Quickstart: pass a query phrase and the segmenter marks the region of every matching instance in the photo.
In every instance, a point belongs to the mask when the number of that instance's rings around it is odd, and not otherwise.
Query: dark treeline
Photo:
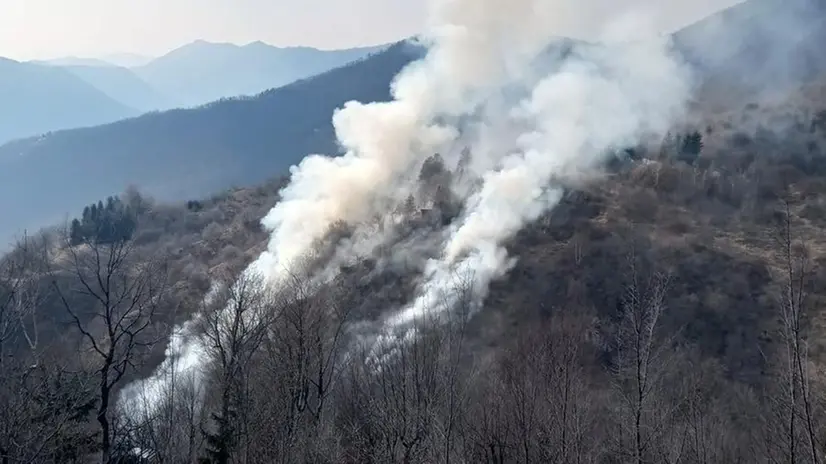
[[[131,239],[136,227],[136,217],[139,212],[131,210],[130,206],[124,204],[119,197],[109,196],[104,204],[103,200],[85,207],[80,219],[76,218],[71,221],[70,230],[70,244],[74,246],[90,241],[98,243],[114,243],[120,240],[127,240]]]

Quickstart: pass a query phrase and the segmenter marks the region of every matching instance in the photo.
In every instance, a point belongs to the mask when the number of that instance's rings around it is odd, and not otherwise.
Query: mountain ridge
[[[405,40],[360,61],[252,97],[229,99],[206,104],[194,109],[154,113],[96,128],[56,133],[44,138],[24,140],[0,147],[0,198],[15,198],[13,184],[36,199],[44,214],[29,214],[17,223],[35,225],[52,220],[79,204],[120,191],[129,184],[136,184],[162,199],[195,197],[232,186],[250,185],[281,173],[309,153],[335,154],[339,151],[331,123],[332,112],[348,100],[379,101],[388,99],[390,85],[397,72],[420,55],[420,50]],[[728,74],[738,78],[740,67],[749,62],[749,37],[759,37],[762,25],[753,20],[737,22],[737,17],[762,17],[764,22],[783,15],[774,11],[784,5],[774,0],[749,0],[673,33],[676,50],[689,61],[711,43],[728,40],[735,43],[708,65],[695,67],[699,75],[714,87],[726,89],[720,79]],[[44,162],[78,173],[91,170],[110,173],[104,184],[85,185],[71,198],[63,196],[58,201],[28,185],[20,185],[20,180],[43,170]],[[802,17],[796,12],[787,15],[789,22],[799,21],[819,31],[817,19]],[[47,184],[67,190],[66,179],[54,178]],[[767,88],[756,85],[745,97],[757,97]],[[717,90],[728,104],[741,97]],[[817,49],[816,44],[797,42],[806,52]],[[801,80],[812,77],[811,73],[797,72],[791,76]],[[728,30],[718,24],[740,24],[737,30]],[[2,175],[20,169],[26,176]],[[706,99],[713,93],[706,87]]]
[[[197,40],[175,49],[142,66],[132,68],[132,71],[151,86],[168,95],[175,95],[186,106],[196,106],[227,97],[254,95],[267,90],[341,66],[383,49],[386,45],[326,51],[308,47],[277,47],[258,41],[243,45],[210,42],[203,40]]]
[[[56,132],[48,136],[15,141],[0,147],[0,205],[17,229],[0,231],[0,235],[14,233],[62,220],[65,213],[105,192],[119,192],[132,183],[163,199],[203,196],[224,189],[228,185],[262,181],[298,162],[306,153],[329,153],[337,150],[330,114],[350,99],[369,101],[390,99],[389,81],[416,56],[417,50],[402,42],[373,57],[262,93],[255,97],[225,99],[194,108],[154,112],[97,127]],[[96,183],[77,182],[91,174],[96,175]],[[43,189],[44,184],[63,191],[62,196]],[[35,185],[22,180],[37,177],[42,181]],[[17,201],[21,196],[28,199],[25,207]],[[145,145],[150,139],[158,142],[152,146]],[[293,142],[285,148],[287,139]]]
[[[0,59],[0,133],[0,141],[6,142],[17,137],[34,136],[53,131],[75,127],[95,126],[138,114],[136,110],[112,98],[92,85],[63,68],[15,61],[10,59]]]

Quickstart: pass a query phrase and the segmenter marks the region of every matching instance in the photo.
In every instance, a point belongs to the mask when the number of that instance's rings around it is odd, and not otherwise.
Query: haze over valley
[[[225,98],[247,97],[356,61],[382,49],[383,45],[340,50],[326,51],[305,47],[279,48],[260,42],[241,45],[196,41],[145,62],[129,66],[116,65],[117,55],[110,62],[99,59],[66,58],[50,60],[20,62],[8,59],[2,61],[4,81],[0,85],[4,105],[0,116],[4,122],[0,128],[0,142],[29,137],[36,137],[54,131],[105,124],[150,112],[179,108],[195,107]]]

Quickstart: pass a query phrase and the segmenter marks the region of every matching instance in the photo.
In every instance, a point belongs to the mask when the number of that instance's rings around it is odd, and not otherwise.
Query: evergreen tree
[[[72,220],[70,228],[70,241],[71,245],[75,246],[83,242],[84,238],[84,233],[81,224],[81,222],[76,218]]]
[[[201,461],[217,464],[226,464],[230,461],[231,452],[236,443],[233,424],[236,416],[234,409],[230,408],[225,411],[225,416],[218,413],[213,413],[212,417],[217,426],[217,431],[214,433],[205,432],[207,460]]]
[[[111,196],[106,199],[105,205],[103,200],[89,205],[84,208],[81,219],[74,219],[71,224],[71,244],[76,245],[87,239],[96,243],[111,243],[115,241],[131,239],[137,225],[135,211],[123,203],[119,197]]]
[[[699,131],[695,131],[686,135],[682,140],[681,149],[679,155],[679,159],[689,164],[693,164],[699,156],[703,148],[702,135]]]
[[[106,201],[106,205],[105,209],[107,213],[114,213],[116,210],[116,201],[114,197],[110,196],[111,197],[108,197]]]

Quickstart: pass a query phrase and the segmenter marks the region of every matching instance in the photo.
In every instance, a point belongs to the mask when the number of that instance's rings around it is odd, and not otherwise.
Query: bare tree
[[[704,359],[697,348],[686,348],[679,351],[674,361],[677,365],[675,370],[676,374],[666,387],[670,397],[680,405],[677,419],[676,430],[672,437],[672,445],[678,452],[672,462],[711,463],[734,462],[744,462],[749,447],[748,436],[739,425],[732,420],[732,413],[739,410],[748,413],[750,408],[757,408],[739,399],[737,385],[725,379],[722,366],[713,359]],[[742,424],[749,428],[754,427],[754,422],[749,421]]]
[[[433,449],[431,442],[442,394],[439,364],[444,342],[439,331],[429,329],[424,323],[382,343],[383,354],[380,364],[372,363],[366,364],[362,376],[364,383],[361,390],[371,398],[370,420],[378,431],[381,441],[374,458],[381,462],[394,462],[407,463],[427,461],[425,452]]]
[[[413,322],[385,331],[375,339],[368,339],[360,351],[353,350],[353,357],[343,390],[341,405],[344,440],[354,444],[348,451],[348,462],[449,462],[460,461],[479,450],[474,449],[479,437],[466,431],[473,383],[477,373],[466,339],[469,321],[476,303],[471,276],[456,276],[452,288],[448,289],[436,306],[418,315]]]
[[[153,330],[153,319],[163,301],[167,288],[167,269],[164,260],[154,256],[146,257],[141,255],[130,240],[119,237],[108,243],[88,239],[78,246],[72,246],[67,232],[64,245],[52,271],[52,285],[71,322],[78,331],[82,342],[88,349],[88,362],[96,373],[98,380],[98,407],[96,417],[101,433],[101,462],[108,463],[112,457],[115,435],[112,425],[112,399],[117,387],[127,374],[138,366],[157,338]]]
[[[256,381],[256,411],[260,412],[254,423],[258,440],[256,461],[283,462],[305,461],[316,462],[327,460],[336,462],[338,442],[333,429],[334,412],[331,400],[346,364],[345,341],[345,328],[349,319],[350,307],[344,303],[342,292],[350,291],[333,282],[322,285],[314,284],[305,270],[298,268],[282,283],[276,294],[277,318],[263,344]]]
[[[128,433],[134,446],[151,455],[152,461],[160,464],[167,463],[194,463],[203,449],[204,436],[201,432],[206,426],[203,414],[204,386],[198,373],[183,366],[179,356],[173,355],[164,362],[149,381],[143,380],[131,385],[128,391],[122,391],[121,399],[129,399],[120,405],[120,413],[124,428]],[[185,338],[182,333],[178,332],[172,335],[170,343],[180,343],[179,338]]]
[[[818,413],[812,392],[808,341],[809,293],[815,270],[807,245],[797,234],[796,218],[793,208],[792,194],[787,187],[781,196],[778,226],[775,232],[775,239],[779,253],[777,304],[779,311],[780,338],[782,342],[782,355],[778,358],[776,392],[770,392],[768,410],[775,417],[769,420],[767,434],[773,434],[771,424],[775,420],[784,422],[781,439],[775,448],[789,462],[821,462],[821,457],[818,424]],[[773,454],[770,448],[766,448],[768,455]],[[773,436],[767,443],[776,442]]]
[[[474,387],[471,393],[473,398],[466,414],[466,422],[463,428],[466,443],[465,458],[466,462],[475,462],[487,464],[502,464],[512,461],[513,447],[511,438],[513,431],[509,428],[511,423],[508,419],[508,405],[502,400],[510,393],[501,380],[499,373],[494,366],[488,366],[478,378],[479,382]]]
[[[70,362],[58,346],[66,340],[52,333],[47,337],[48,343],[41,342],[39,322],[41,308],[48,302],[48,281],[45,277],[51,249],[45,235],[34,237],[25,237],[6,255],[0,258],[0,462],[35,462],[58,459],[68,463],[80,458],[74,451],[84,449],[84,439],[88,437],[82,425],[90,403],[85,377],[69,370]]]
[[[201,331],[208,355],[215,361],[214,373],[217,389],[217,411],[212,415],[216,430],[206,435],[214,462],[227,463],[239,447],[239,443],[247,436],[246,428],[249,414],[248,387],[252,360],[268,333],[276,313],[271,292],[262,276],[246,272],[235,280],[227,279],[221,284],[223,289],[220,296],[207,306],[201,316]]]
[[[545,390],[542,407],[544,412],[540,430],[544,439],[540,441],[540,457],[543,462],[572,463],[594,462],[603,450],[602,438],[597,430],[597,393],[590,382],[583,366],[596,359],[592,344],[588,338],[593,328],[590,312],[585,308],[573,306],[557,309],[543,328],[541,343],[538,347],[543,359],[540,368],[544,381]]]
[[[443,301],[437,322],[443,334],[444,346],[442,353],[441,370],[443,389],[443,402],[438,418],[438,430],[442,443],[442,453],[439,460],[448,464],[460,456],[459,438],[463,435],[463,426],[466,422],[466,414],[471,397],[470,388],[477,375],[474,359],[470,354],[467,337],[470,320],[478,306],[477,296],[474,292],[474,275],[468,274],[455,274],[453,284],[449,291],[452,297]]]
[[[665,309],[665,302],[669,281],[669,276],[655,270],[645,269],[645,262],[635,250],[628,254],[628,280],[622,302],[622,312],[615,339],[616,358],[612,367],[615,391],[618,395],[617,452],[639,464],[664,461],[663,449],[658,449],[666,431],[675,405],[662,402],[662,388],[669,366],[667,356],[672,347],[668,338],[664,338],[658,331],[661,317]]]

